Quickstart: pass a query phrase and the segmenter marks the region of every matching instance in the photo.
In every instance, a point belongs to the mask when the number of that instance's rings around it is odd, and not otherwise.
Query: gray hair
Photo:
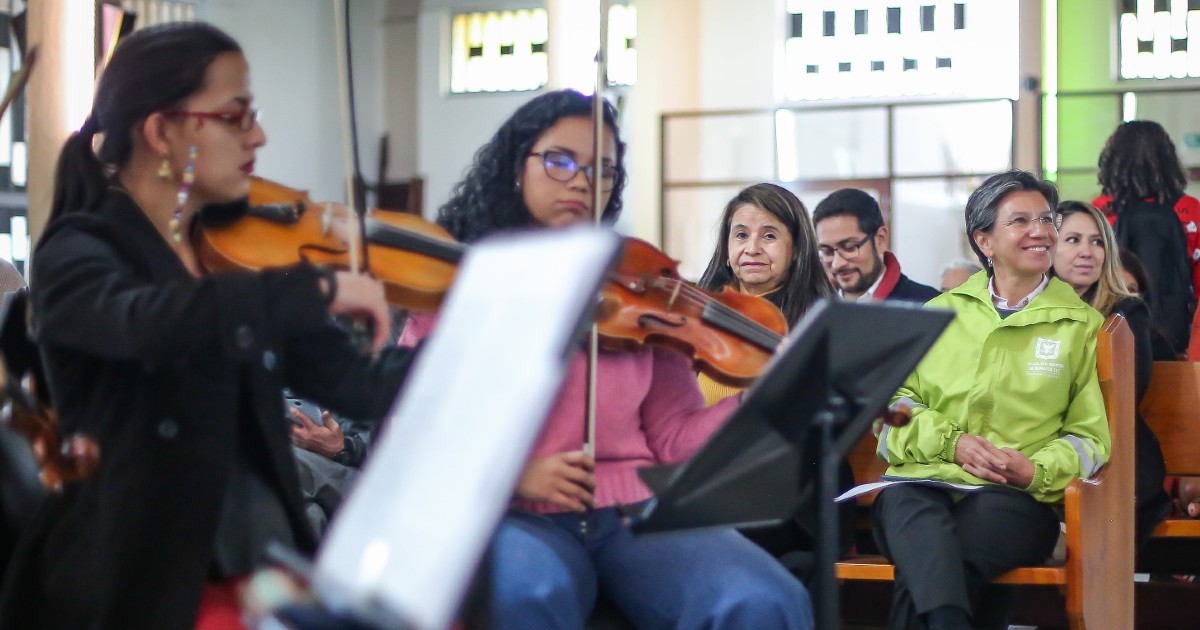
[[[943,275],[949,271],[961,269],[969,272],[973,274],[983,269],[978,263],[964,258],[959,258],[950,261],[943,266],[940,273]]]
[[[998,208],[1004,197],[1013,192],[1024,191],[1034,191],[1040,193],[1046,200],[1049,209],[1054,212],[1058,204],[1058,190],[1052,182],[1040,179],[1027,171],[1012,170],[989,177],[970,195],[965,208],[964,217],[967,240],[981,263],[990,276],[993,272],[986,257],[976,243],[973,234],[978,231],[989,233],[994,229]]]

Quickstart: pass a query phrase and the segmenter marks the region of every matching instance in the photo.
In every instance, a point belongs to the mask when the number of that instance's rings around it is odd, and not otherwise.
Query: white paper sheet
[[[986,486],[955,483],[936,479],[924,479],[889,477],[885,477],[878,481],[858,485],[835,498],[835,502],[843,502],[861,495],[880,490],[891,485],[906,483],[917,483],[939,487],[961,492],[975,492]]]
[[[319,594],[335,608],[376,606],[423,629],[440,629],[449,626],[482,552],[510,498],[516,480],[565,375],[565,357],[573,335],[620,243],[614,232],[583,228],[503,238],[475,245],[467,255],[441,313],[435,334],[429,339],[355,489],[337,517],[319,554],[314,581]]]

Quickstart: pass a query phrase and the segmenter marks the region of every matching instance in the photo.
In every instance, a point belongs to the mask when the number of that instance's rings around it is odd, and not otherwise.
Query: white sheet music
[[[506,237],[477,245],[468,253],[441,313],[437,329],[426,345],[356,488],[343,507],[319,553],[315,582],[319,594],[335,607],[378,605],[423,629],[443,629],[450,624],[480,556],[510,497],[517,477],[564,377],[567,347],[585,309],[595,301],[596,290],[620,243],[614,232],[583,228]]]
[[[835,502],[842,502],[861,495],[880,490],[891,485],[903,483],[918,483],[961,492],[973,492],[981,489],[985,486],[957,483],[936,479],[884,477],[880,481],[861,484],[850,489],[835,498]]]

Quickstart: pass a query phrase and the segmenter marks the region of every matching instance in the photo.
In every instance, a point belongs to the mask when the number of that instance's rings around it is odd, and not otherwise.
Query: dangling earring
[[[182,242],[181,225],[181,221],[184,210],[184,206],[189,194],[190,188],[194,180],[194,170],[196,154],[196,148],[193,144],[189,149],[189,158],[183,174],[181,186],[177,195],[177,206],[174,212],[173,217],[169,223],[169,228],[173,239],[177,244]]]
[[[163,179],[172,179],[174,175],[170,162],[169,157],[165,156],[157,171],[157,176]]]
[[[993,261],[992,257],[987,257],[986,261],[988,266],[989,267],[993,267]]]

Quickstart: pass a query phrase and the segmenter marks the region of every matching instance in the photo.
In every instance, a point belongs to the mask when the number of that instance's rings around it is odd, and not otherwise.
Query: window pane
[[[830,111],[781,110],[777,113],[779,165],[778,180],[879,177],[886,175],[886,115],[882,108]]]
[[[666,120],[666,144],[664,148],[666,159],[666,182],[695,181],[769,181],[774,179],[774,126],[769,111],[760,114],[716,115],[701,117],[673,117]]]
[[[1012,111],[1008,100],[930,106],[908,105],[894,108],[894,139],[895,173],[899,175],[977,173],[991,173],[1007,170],[1011,163],[1012,123]]]
[[[936,287],[940,287],[940,274],[942,266],[956,258],[976,259],[966,239],[963,224],[963,214],[967,198],[978,182],[960,178],[897,180],[893,188],[891,234],[891,249],[897,257],[905,274],[919,282]]]
[[[631,5],[611,5],[609,13],[608,64],[607,71],[610,83],[620,85],[632,85],[636,83],[637,71],[637,55],[635,46],[637,30],[637,19],[636,6]]]
[[[891,0],[884,2],[833,0],[790,0],[786,3],[782,65],[778,89],[790,100],[865,98],[901,98],[940,94],[970,97],[1014,97],[1018,95],[1018,0],[965,0],[953,3],[933,0]],[[1182,59],[1189,53],[1179,52]]]
[[[542,9],[461,14],[453,16],[451,26],[451,64],[450,89],[452,93],[519,91],[537,89],[546,83],[548,73],[546,51],[548,28],[546,12]]]
[[[663,210],[664,222],[664,251],[671,257],[680,261],[679,270],[682,276],[693,281],[698,280],[714,250],[719,220],[725,204],[737,194],[741,187],[674,188],[667,191]]]
[[[1200,92],[1188,92],[1169,94],[1138,94],[1136,98],[1136,118],[1142,120],[1152,120],[1162,125],[1174,142],[1178,157],[1185,167],[1200,167],[1200,140],[1195,112],[1200,111]]]

